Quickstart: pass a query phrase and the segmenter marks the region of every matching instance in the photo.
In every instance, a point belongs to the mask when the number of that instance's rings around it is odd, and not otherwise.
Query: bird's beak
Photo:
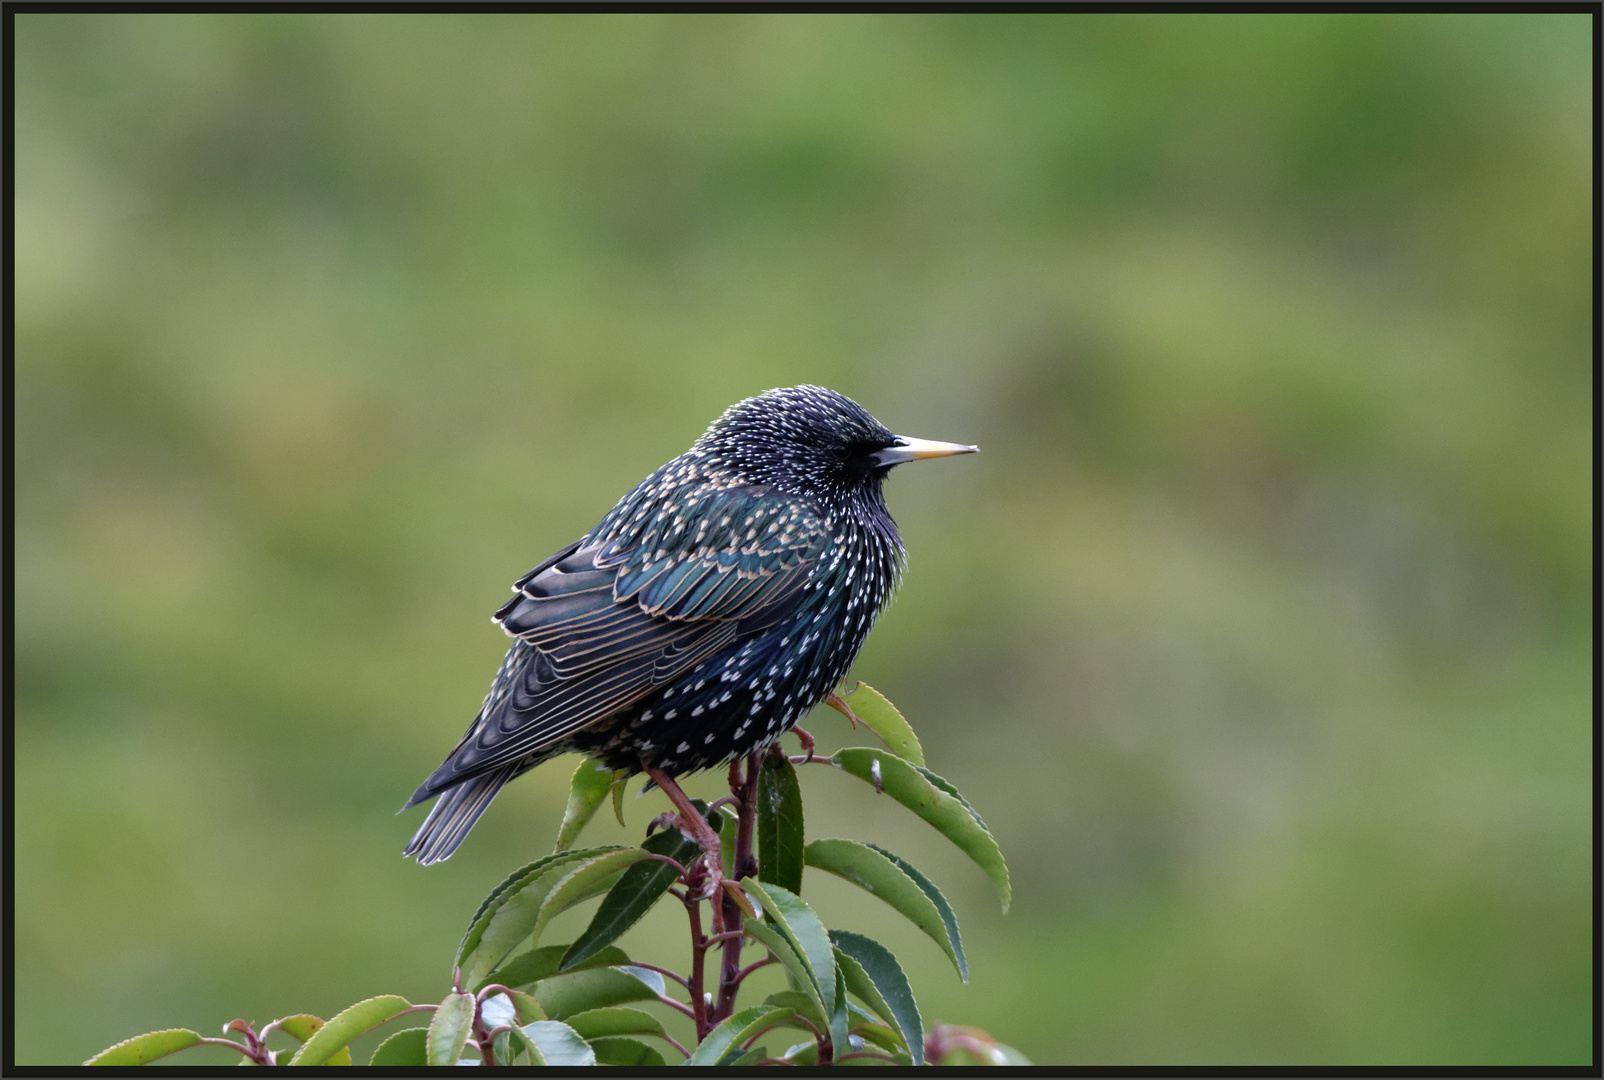
[[[877,467],[885,467],[909,461],[978,452],[978,446],[925,440],[907,437],[899,437],[896,445],[882,449],[870,456]]]

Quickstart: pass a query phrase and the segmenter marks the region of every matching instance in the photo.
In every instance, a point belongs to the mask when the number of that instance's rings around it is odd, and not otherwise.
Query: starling
[[[440,796],[404,853],[425,865],[449,858],[504,783],[553,756],[578,751],[631,774],[645,770],[679,805],[684,799],[671,777],[714,767],[775,742],[841,682],[900,576],[905,550],[883,500],[882,482],[892,466],[911,460],[974,452],[976,447],[895,436],[854,401],[829,389],[808,385],[768,391],[733,405],[685,452],[643,480],[586,534],[520,578],[493,620],[514,640],[473,724],[441,766],[413,793],[407,807]]]

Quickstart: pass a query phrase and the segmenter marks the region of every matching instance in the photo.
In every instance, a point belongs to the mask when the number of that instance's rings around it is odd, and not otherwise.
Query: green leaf
[[[629,778],[628,770],[621,769],[613,771],[611,784],[612,804],[615,816],[620,826],[626,826],[623,812],[624,798]]]
[[[472,1029],[475,1011],[475,995],[463,993],[450,993],[437,1009],[428,1030],[426,1049],[427,1063],[432,1066],[453,1066],[461,1057]]]
[[[800,893],[802,884],[804,828],[802,798],[796,770],[787,758],[764,754],[761,765],[757,798],[757,824],[759,859],[759,880],[777,885],[794,893]]]
[[[274,1022],[271,1026],[283,1031],[304,1043],[326,1024],[321,1018],[308,1014],[293,1014]],[[345,1047],[324,1063],[330,1066],[350,1066],[352,1062],[349,1048]]]
[[[308,1014],[293,1014],[275,1021],[268,1026],[285,1032],[301,1042],[305,1042],[326,1023],[321,1018]]]
[[[653,859],[644,859],[625,870],[600,904],[589,925],[564,954],[558,967],[559,971],[573,970],[614,941],[631,927],[662,897],[679,877],[672,865]],[[699,853],[700,847],[673,828],[648,836],[641,848],[653,854],[665,856],[685,865]]]
[[[626,848],[589,859],[572,868],[552,889],[541,904],[533,930],[534,943],[538,945],[541,933],[553,918],[572,907],[609,889],[616,879],[625,869],[647,857],[642,848]]]
[[[778,886],[762,884],[748,877],[739,884],[762,905],[768,923],[779,931],[805,962],[824,1015],[831,1018],[837,1010],[833,950],[822,922],[807,904],[794,894]]]
[[[596,1056],[590,1045],[565,1023],[553,1020],[534,1022],[523,1026],[521,1031],[537,1048],[546,1065],[554,1067],[579,1066],[592,1066],[596,1064]]]
[[[630,971],[610,967],[575,971],[545,979],[535,984],[533,994],[549,1018],[557,1020],[601,1008],[640,1001],[657,1000],[659,990]]]
[[[854,1022],[851,1033],[861,1036],[865,1041],[895,1056],[900,1064],[912,1065],[909,1051],[900,1034],[890,1027],[872,1018],[854,1005],[852,1010]],[[842,963],[853,963],[847,957]]]
[[[956,915],[943,894],[921,871],[895,854],[871,842],[868,846],[886,857],[915,882],[937,909],[942,919],[953,949],[952,954],[963,982],[967,983],[967,965]]]
[[[601,1008],[567,1016],[565,1021],[585,1039],[592,1040],[616,1036],[641,1034],[663,1036],[666,1032],[660,1020],[648,1013],[630,1008]]]
[[[352,1040],[412,1007],[407,1000],[397,995],[382,995],[356,1003],[344,1010],[321,1027],[296,1053],[288,1063],[293,1066],[325,1065],[335,1058],[340,1050],[347,1047]]]
[[[728,1068],[745,1068],[753,1065],[769,1056],[767,1047],[759,1046],[748,1050],[729,1062]]]
[[[540,1048],[521,1027],[513,1027],[506,1033],[510,1060],[508,1064],[517,1064],[543,1067],[547,1064]]]
[[[790,1016],[792,1010],[762,1005],[758,1005],[733,1014],[708,1033],[684,1064],[688,1066],[728,1066],[745,1054],[742,1044]]]
[[[385,1039],[374,1052],[369,1062],[369,1066],[408,1067],[428,1065],[426,1046],[428,1029],[420,1027],[399,1031]]]
[[[202,1039],[202,1035],[187,1029],[167,1029],[140,1035],[111,1046],[83,1063],[87,1066],[141,1066],[150,1061],[196,1044]]]
[[[473,987],[476,992],[492,982],[511,987],[522,987],[557,974],[561,960],[571,946],[560,944],[540,947],[519,953],[503,963]],[[572,970],[630,964],[630,959],[622,949],[609,945],[597,951],[584,961],[576,965]]]
[[[856,689],[843,699],[858,719],[882,739],[893,753],[917,766],[924,766],[922,748],[913,730],[897,708],[867,683],[859,682]]]
[[[544,857],[513,872],[494,888],[479,905],[459,946],[455,963],[460,969],[466,957],[478,947],[483,934],[495,912],[514,888],[527,883],[556,866],[586,857],[595,851],[563,851]]]
[[[580,762],[572,776],[569,797],[560,826],[555,851],[559,853],[569,849],[582,829],[592,818],[602,802],[606,799],[613,784],[613,774],[601,763],[589,757]]]
[[[613,848],[576,853],[574,859],[554,863],[531,873],[508,889],[482,918],[484,925],[478,942],[464,954],[459,966],[463,983],[476,986],[499,965],[518,944],[532,935],[537,946],[540,932],[555,914],[605,889],[615,874],[645,855],[639,848]]]
[[[831,930],[830,937],[837,950],[848,988],[894,1029],[902,1039],[915,1065],[923,1065],[924,1034],[918,1010],[906,976],[892,953],[873,939],[849,931]]]
[[[817,1064],[818,1044],[812,1039],[789,1048],[784,1055],[785,1060],[798,1065],[813,1065]]]
[[[820,1030],[827,1028],[827,1021],[818,1008],[818,1003],[808,994],[801,991],[787,990],[773,993],[764,998],[763,1004],[781,1008],[791,1008],[797,1015],[810,1021]],[[791,1025],[805,1031],[807,1029],[798,1021]]]
[[[635,1039],[612,1037],[603,1037],[589,1040],[598,1065],[662,1068],[667,1064],[662,1054],[652,1047]]]
[[[967,971],[955,916],[939,890],[903,860],[875,846],[849,840],[828,838],[814,841],[804,850],[808,865],[844,878],[879,898],[906,917],[940,946],[954,964],[962,979],[967,982]]]
[[[847,989],[844,970],[840,962],[833,963],[836,984],[835,995],[836,1008],[830,1019],[829,1029],[834,1058],[838,1058],[849,1050],[848,1033],[849,1015]],[[832,958],[838,961],[841,957],[840,949],[834,949]]]
[[[514,1002],[520,1023],[550,1019],[536,997],[531,994],[516,990],[510,990],[510,996]]]
[[[966,802],[952,792],[951,785],[936,775],[884,751],[871,748],[845,748],[830,758],[836,766],[871,783],[925,820],[972,858],[990,878],[1006,911],[1012,899],[1007,868],[996,842]]]
[[[989,830],[981,817],[973,807],[958,791],[951,783],[923,766],[915,765],[916,768],[922,776],[936,787],[955,798],[971,816],[976,823],[983,829]]]
[[[795,984],[813,1005],[809,1015],[820,1017],[819,1024],[823,1024],[824,1010],[816,975],[797,949],[777,927],[761,920],[747,920],[742,924],[745,933],[768,948],[769,952],[783,965]]]

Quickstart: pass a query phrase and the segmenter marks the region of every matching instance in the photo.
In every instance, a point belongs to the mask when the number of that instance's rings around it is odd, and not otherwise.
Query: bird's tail
[[[446,859],[454,852],[501,788],[521,770],[514,764],[467,779],[441,794],[425,820],[404,851],[404,857],[415,857],[419,865],[429,865]]]

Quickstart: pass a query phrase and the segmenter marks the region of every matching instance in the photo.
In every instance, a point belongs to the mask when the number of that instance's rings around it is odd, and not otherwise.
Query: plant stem
[[[688,984],[692,1017],[695,1023],[696,1039],[699,1044],[713,1025],[709,1023],[704,992],[704,966],[706,943],[701,924],[700,901],[688,895],[685,903],[691,932],[692,956],[691,975]]]
[[[737,764],[732,764],[729,775],[731,791],[739,808],[736,837],[729,876],[737,882],[757,872],[757,864],[753,851],[757,797],[761,764],[761,751],[746,755],[744,778]],[[718,999],[714,1011],[715,1019],[722,1020],[733,1013],[735,999],[742,973],[740,961],[743,922],[742,912],[733,897],[722,891],[716,902],[722,911],[723,956]]]

